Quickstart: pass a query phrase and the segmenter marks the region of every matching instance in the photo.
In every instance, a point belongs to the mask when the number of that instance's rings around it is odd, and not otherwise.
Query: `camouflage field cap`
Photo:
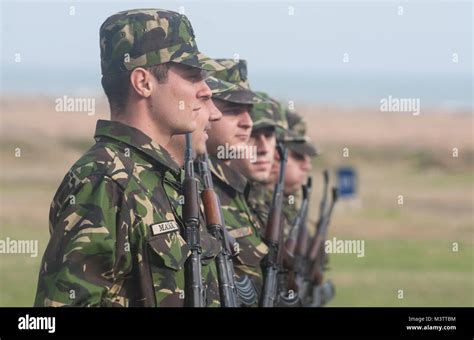
[[[254,104],[262,102],[262,99],[254,92],[250,88],[247,76],[247,64],[245,60],[240,60],[236,61],[233,59],[216,59],[217,62],[225,67],[225,69],[218,71],[213,74],[219,81],[216,85],[224,89],[230,83],[236,85],[236,87],[232,89],[223,91],[212,97],[239,104]]]
[[[295,113],[286,110],[286,117],[288,125],[283,141],[287,147],[297,153],[310,156],[311,157],[318,155],[318,151],[313,144],[310,138],[306,134],[306,124],[301,116],[300,116]]]
[[[213,76],[208,76],[205,81],[211,90],[214,98],[217,94],[218,94],[235,89],[236,89],[238,85],[227,82],[221,80],[216,78]]]
[[[250,113],[253,123],[253,130],[255,130],[267,127],[274,127],[278,129],[282,132],[288,129],[288,126],[284,111],[281,104],[276,100],[264,92],[255,92],[263,101],[259,103],[253,105],[252,109]]]
[[[187,17],[176,12],[159,9],[135,9],[117,13],[107,18],[100,28],[100,39],[101,67],[103,75],[129,71],[137,67],[144,67],[162,64],[168,62],[175,62],[209,71],[224,70],[223,66],[201,53],[197,47],[193,29]]]

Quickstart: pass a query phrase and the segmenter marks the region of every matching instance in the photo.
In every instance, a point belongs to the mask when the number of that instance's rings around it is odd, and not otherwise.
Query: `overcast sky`
[[[364,71],[389,73],[410,72],[440,72],[445,73],[470,72],[472,65],[472,2],[417,2],[409,3],[390,1],[380,2],[362,1],[238,1],[160,1],[138,2],[124,1],[102,2],[77,1],[71,2],[7,2],[2,5],[2,64],[10,65],[14,63],[15,52],[21,54],[23,67],[48,67],[88,69],[99,70],[98,28],[107,16],[124,9],[157,7],[176,10],[182,7],[194,26],[199,48],[210,56],[225,57],[238,53],[241,57],[249,60],[249,66],[254,72],[279,70],[295,72],[343,71],[348,68],[353,72]],[[452,63],[452,53],[460,55],[458,64]],[[344,53],[348,53],[349,63],[342,63]],[[74,6],[75,15],[70,15],[70,6]],[[403,6],[403,15],[399,15],[399,6]]]

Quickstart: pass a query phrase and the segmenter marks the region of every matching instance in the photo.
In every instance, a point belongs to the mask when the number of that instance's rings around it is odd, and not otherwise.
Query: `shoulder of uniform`
[[[244,194],[247,185],[247,181],[245,177],[229,166],[222,161],[215,157],[211,156],[210,159],[210,169],[214,177],[219,180],[214,183],[218,185],[219,181],[226,185],[230,187],[241,194]]]
[[[117,183],[123,189],[126,187],[134,171],[135,164],[130,155],[127,155],[127,151],[114,144],[101,143],[97,143],[82,156],[71,168],[69,172],[74,180],[79,181],[87,181],[88,178],[93,177],[98,177],[109,178]]]

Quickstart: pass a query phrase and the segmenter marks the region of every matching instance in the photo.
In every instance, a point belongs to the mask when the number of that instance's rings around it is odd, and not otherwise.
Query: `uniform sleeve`
[[[124,306],[128,304],[124,285],[125,277],[132,271],[132,262],[130,237],[133,215],[127,204],[127,199],[119,185],[110,178],[102,176],[92,176],[76,184],[57,197],[51,209],[50,220],[52,233],[41,264],[35,306]]]

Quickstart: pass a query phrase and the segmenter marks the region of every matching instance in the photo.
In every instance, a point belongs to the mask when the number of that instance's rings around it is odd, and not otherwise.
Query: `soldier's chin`
[[[244,149],[244,148],[248,147],[248,144],[245,142],[241,140],[237,139],[235,139],[232,143],[228,143],[234,148],[240,148]]]
[[[252,176],[251,176],[254,181],[265,183],[269,181],[269,173],[266,171],[252,171]]]
[[[197,123],[194,121],[189,121],[186,126],[180,127],[176,129],[175,134],[183,134],[190,133],[194,132],[197,128]]]
[[[203,155],[206,151],[206,144],[204,140],[201,140],[195,147],[195,151],[197,155]]]
[[[297,193],[301,185],[297,183],[298,184],[290,184],[292,185],[285,184],[284,189],[284,193],[285,195],[289,195]]]

